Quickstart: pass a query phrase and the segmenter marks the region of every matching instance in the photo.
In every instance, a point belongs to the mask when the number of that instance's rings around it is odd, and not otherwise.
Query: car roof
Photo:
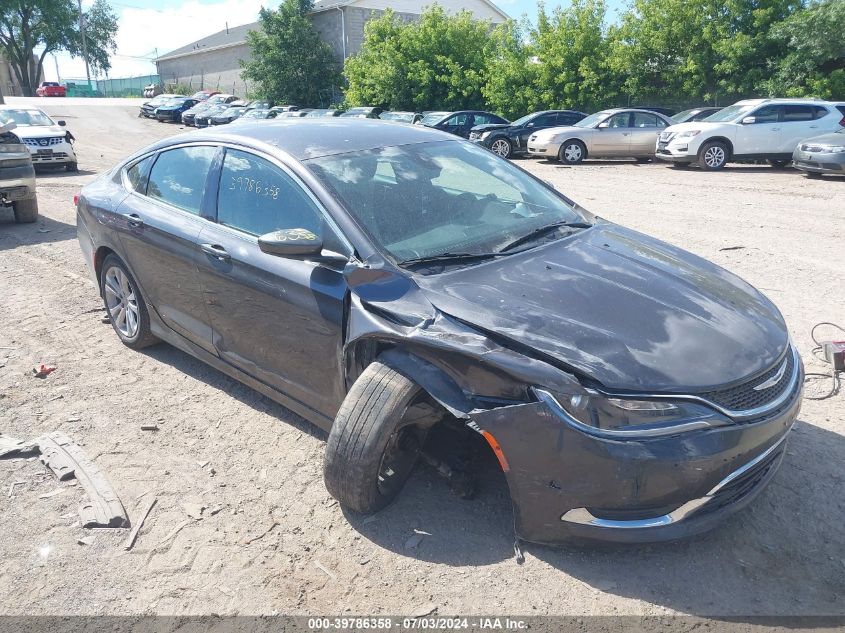
[[[441,141],[461,141],[453,135],[421,126],[403,126],[376,119],[366,119],[352,120],[333,117],[329,120],[317,121],[282,119],[277,118],[267,121],[251,123],[243,122],[235,128],[203,129],[168,138],[151,147],[156,150],[191,141],[226,142],[242,143],[256,146],[267,145],[287,153],[299,161],[318,157],[392,146]]]
[[[757,99],[749,99],[738,101],[733,105],[759,105],[765,103],[801,104],[820,105],[831,104],[831,102],[822,99],[811,98],[761,98]]]

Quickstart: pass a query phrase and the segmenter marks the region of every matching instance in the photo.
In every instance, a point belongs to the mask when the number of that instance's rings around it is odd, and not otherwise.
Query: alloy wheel
[[[707,149],[704,154],[704,160],[708,167],[715,168],[721,166],[724,162],[726,158],[725,152],[722,147],[716,145],[708,148]]]
[[[506,140],[502,139],[497,139],[492,143],[491,148],[492,152],[501,157],[506,158],[510,155],[510,144]]]
[[[134,289],[124,271],[117,267],[111,267],[106,271],[104,287],[106,303],[112,323],[122,336],[129,339],[135,337],[138,332],[140,317],[138,304]]]

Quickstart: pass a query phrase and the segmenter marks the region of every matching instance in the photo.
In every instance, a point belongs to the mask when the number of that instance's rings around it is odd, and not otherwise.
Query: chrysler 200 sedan
[[[78,198],[78,237],[118,338],[133,349],[164,340],[270,397],[329,431],[324,466],[325,485],[347,510],[376,512],[395,497],[430,444],[451,436],[442,427],[460,429],[489,446],[509,485],[518,537],[548,544],[570,539],[649,541],[679,538],[708,529],[751,501],[775,474],[800,403],[803,368],[779,311],[765,296],[731,273],[680,249],[591,215],[554,188],[487,150],[443,132],[376,121],[307,120],[258,122],[176,136],[142,150],[86,186]]]

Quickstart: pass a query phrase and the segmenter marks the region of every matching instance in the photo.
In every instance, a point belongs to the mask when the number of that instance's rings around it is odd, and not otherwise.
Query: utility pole
[[[59,67],[56,55],[55,54],[51,55],[53,56],[55,67],[57,79],[57,82],[60,83],[61,81],[59,70]]]
[[[88,59],[87,42],[85,30],[85,22],[82,10],[82,0],[78,0],[79,16],[79,25],[81,36],[84,61],[85,61],[87,82],[90,91],[91,86],[91,81],[89,64]]]

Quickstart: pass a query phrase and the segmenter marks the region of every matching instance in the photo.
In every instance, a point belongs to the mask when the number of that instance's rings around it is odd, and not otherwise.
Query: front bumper
[[[0,200],[7,202],[11,202],[23,199],[34,197],[36,193],[36,182],[34,169],[31,164],[12,167],[3,167],[0,160]]]
[[[545,142],[529,139],[527,146],[528,155],[540,158],[548,158],[555,159],[559,156],[560,148],[562,143],[558,142]]]
[[[163,111],[157,110],[155,113],[155,118],[160,121],[175,121],[181,114],[177,111]]]
[[[799,148],[793,152],[793,166],[799,170],[809,172],[835,174],[845,175],[845,153],[813,152],[804,151]]]
[[[774,475],[785,451],[786,437],[800,409],[803,368],[799,368],[787,401],[766,417],[748,422],[731,422],[727,425],[653,438],[609,438],[588,434],[569,423],[544,400],[471,414],[476,427],[491,434],[500,445],[508,466],[506,475],[513,502],[516,535],[527,541],[553,543],[576,540],[636,543],[676,540],[709,530],[751,502]]]
[[[679,163],[691,163],[697,159],[697,146],[693,147],[690,143],[691,139],[686,139],[665,141],[658,139],[655,150],[655,157],[662,160]]]

